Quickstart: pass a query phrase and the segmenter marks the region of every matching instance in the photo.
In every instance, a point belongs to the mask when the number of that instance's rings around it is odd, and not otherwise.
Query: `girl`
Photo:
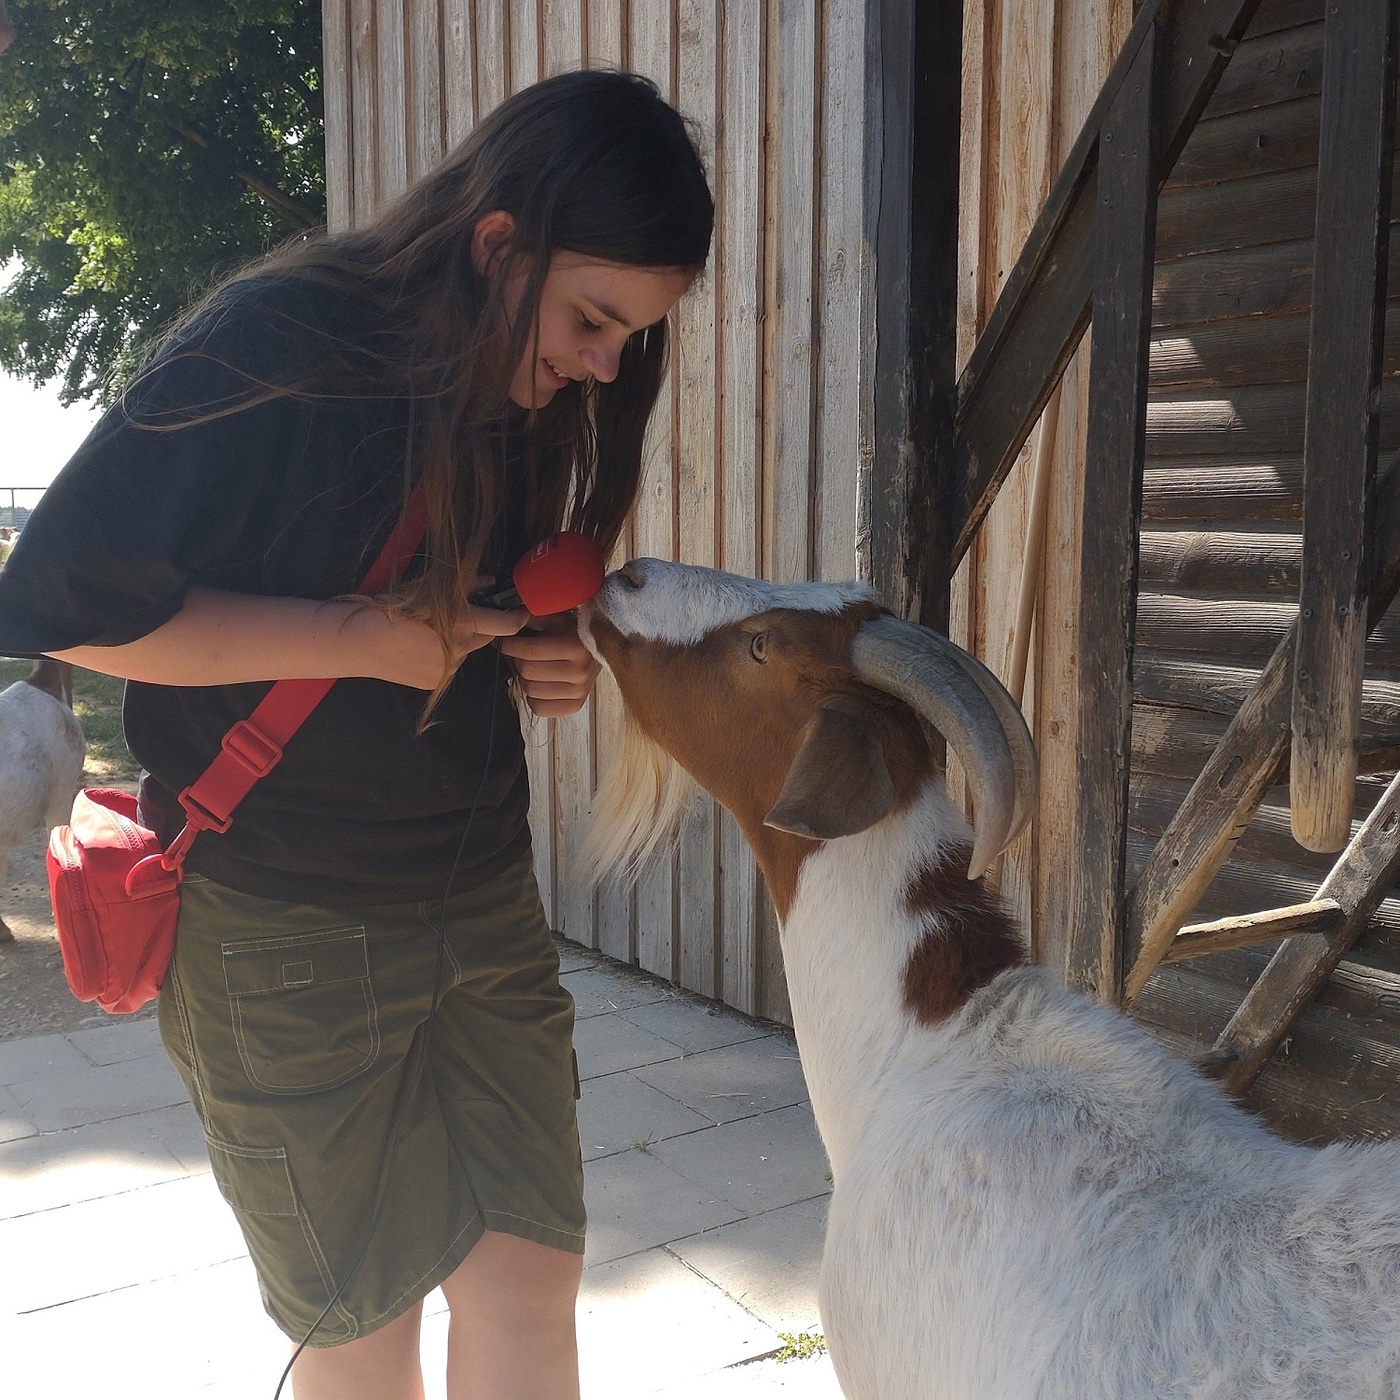
[[[342,678],[239,807],[228,832],[200,834],[187,861],[176,955],[160,996],[160,1031],[204,1124],[213,1170],[246,1235],[267,1311],[294,1340],[311,1339],[292,1372],[296,1400],[420,1398],[419,1321],[424,1294],[441,1285],[451,1310],[447,1395],[558,1399],[578,1394],[573,1320],[584,1228],[571,1054],[572,1016],[531,873],[523,745],[508,684],[541,716],[567,715],[584,704],[596,672],[566,616],[523,630],[528,616],[471,606],[470,591],[566,522],[611,549],[638,488],[643,433],[667,364],[665,318],[707,260],[714,206],[686,126],[644,78],[599,72],[556,76],[501,104],[451,157],[360,231],[292,246],[216,290],[177,329],[47,492],[0,579],[0,652],[54,655],[126,679],[126,740],[142,766],[143,819],[168,841],[184,820],[176,799],[278,677]],[[350,598],[418,482],[429,506],[426,541],[387,601]]]

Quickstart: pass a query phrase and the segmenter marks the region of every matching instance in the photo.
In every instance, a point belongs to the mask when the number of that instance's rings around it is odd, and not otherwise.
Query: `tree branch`
[[[4,52],[10,45],[16,37],[16,30],[14,25],[7,15],[4,0],[0,0],[0,53]]]
[[[256,172],[245,167],[236,166],[234,173],[247,185],[291,222],[301,228],[315,228],[323,222],[314,212]],[[212,147],[211,140],[200,131],[166,118],[165,125],[173,132],[192,144],[206,150]]]

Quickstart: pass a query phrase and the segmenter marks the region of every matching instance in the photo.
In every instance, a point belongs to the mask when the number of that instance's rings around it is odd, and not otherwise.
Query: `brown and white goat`
[[[673,760],[734,813],[755,851],[776,904],[795,1026],[816,1117],[835,1178],[820,1284],[822,1316],[836,1373],[851,1400],[1080,1400],[1084,1397],[1225,1399],[1400,1396],[1400,1143],[1307,1150],[1276,1139],[1126,1017],[1075,994],[1026,962],[1010,924],[977,876],[1024,823],[1034,796],[1034,750],[1015,705],[982,666],[937,635],[881,614],[863,585],[771,585],[705,570],[640,559],[611,575],[581,619],[584,637],[617,678],[634,732],[621,786],[604,784],[599,859],[623,864],[654,840]],[[975,837],[946,796],[928,730],[942,731],[966,767],[976,818]]]

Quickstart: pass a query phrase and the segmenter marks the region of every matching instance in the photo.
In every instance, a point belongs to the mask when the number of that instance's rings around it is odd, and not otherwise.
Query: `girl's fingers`
[[[513,637],[529,621],[529,612],[523,608],[504,610],[469,605],[464,610],[457,624],[459,634],[463,629],[478,636],[491,638],[500,637]]]

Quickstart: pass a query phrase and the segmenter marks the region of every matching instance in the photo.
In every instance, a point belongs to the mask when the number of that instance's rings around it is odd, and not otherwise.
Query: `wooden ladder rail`
[[[1127,1000],[1135,1000],[1171,947],[1186,916],[1227,858],[1285,764],[1291,735],[1292,684],[1298,631],[1296,620],[1263,669],[1254,689],[1242,704],[1153,851],[1128,897],[1126,936],[1134,962],[1125,987]],[[1373,629],[1400,591],[1400,458],[1389,461],[1377,484],[1371,589],[1366,609],[1366,631]]]
[[[1090,480],[1081,563],[1080,701],[1076,721],[1082,763],[1068,813],[1076,859],[1054,877],[1062,887],[1054,897],[1065,931],[1058,954],[1066,980],[1107,1000],[1119,1000],[1123,966],[1131,692],[1138,523],[1145,438],[1147,360],[1157,191],[1170,173],[1260,0],[1145,0],[957,385],[950,461],[934,464],[933,499],[948,503],[947,554],[936,543],[920,562],[924,578],[951,578],[1092,318],[1094,329],[1087,464]],[[944,628],[948,619],[924,611],[922,620]]]

